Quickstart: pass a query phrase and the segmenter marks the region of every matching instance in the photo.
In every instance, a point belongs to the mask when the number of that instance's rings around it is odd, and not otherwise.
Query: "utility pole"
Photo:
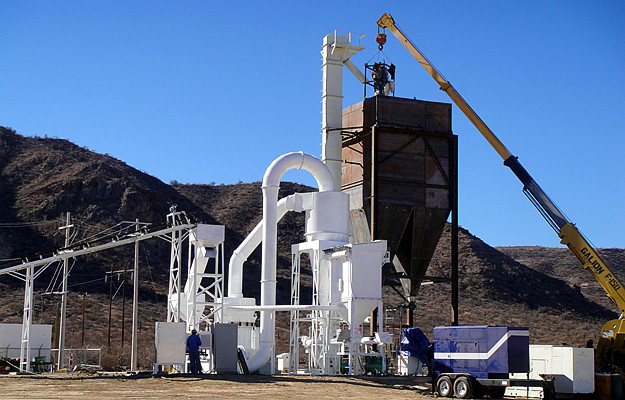
[[[133,279],[133,299],[132,322],[132,331],[131,354],[131,371],[137,371],[137,341],[138,305],[138,288],[139,282],[138,277],[139,269],[138,271],[139,243],[138,240],[135,244]],[[136,231],[139,231],[139,220],[136,218]]]
[[[85,327],[85,302],[86,292],[84,292],[82,298],[82,324],[81,343],[81,347],[84,347]]]
[[[123,273],[122,290],[122,302],[121,325],[121,347],[123,348],[125,336],[125,302],[126,298],[125,294],[126,288],[127,266],[127,264],[125,264]]]
[[[59,348],[57,369],[62,369],[63,367],[65,340],[66,321],[67,303],[67,299],[68,291],[67,293],[68,270],[69,259],[65,258],[63,261],[63,268],[62,291],[61,293],[62,297],[59,336]],[[70,224],[71,218],[69,211],[66,214],[66,225],[58,229],[61,230],[65,230],[65,248],[68,248],[70,243],[70,229],[74,226]]]
[[[115,266],[111,265],[111,270],[109,278],[110,280],[109,301],[109,313],[108,336],[107,345],[110,351],[111,333],[111,327],[112,309],[112,305],[113,283],[113,277],[114,267]]]

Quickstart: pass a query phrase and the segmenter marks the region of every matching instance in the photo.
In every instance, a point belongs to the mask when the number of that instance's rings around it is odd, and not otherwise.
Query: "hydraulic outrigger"
[[[625,371],[625,290],[622,285],[610,270],[594,248],[584,237],[576,227],[558,208],[520,163],[517,157],[512,154],[454,88],[400,29],[389,14],[385,12],[377,22],[378,26],[384,29],[388,28],[425,69],[440,86],[440,90],[444,91],[466,116],[501,157],[505,166],[509,167],[523,185],[523,192],[558,235],[562,243],[568,247],[582,264],[602,286],[610,300],[616,304],[620,310],[621,314],[618,319],[607,322],[604,326],[597,346],[596,361],[598,366],[616,365]],[[385,42],[385,37],[384,33],[379,33],[381,40]]]

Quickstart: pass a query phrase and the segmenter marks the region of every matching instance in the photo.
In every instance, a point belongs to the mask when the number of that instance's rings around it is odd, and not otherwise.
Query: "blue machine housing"
[[[478,379],[483,379],[507,377],[509,373],[529,373],[529,329],[513,327],[475,326],[467,326],[463,327],[434,327],[434,376],[444,373],[468,374]]]

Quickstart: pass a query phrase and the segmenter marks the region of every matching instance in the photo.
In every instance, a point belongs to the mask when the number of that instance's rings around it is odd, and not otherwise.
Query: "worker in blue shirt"
[[[200,337],[197,333],[196,329],[192,329],[191,334],[187,339],[187,343],[186,343],[190,361],[191,367],[191,371],[194,375],[202,372],[202,370],[199,355],[199,348],[202,344]]]

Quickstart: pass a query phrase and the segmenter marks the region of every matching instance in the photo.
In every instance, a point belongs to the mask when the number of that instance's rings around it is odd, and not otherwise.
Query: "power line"
[[[83,285],[96,282],[100,282],[104,281],[105,278],[97,278],[99,279],[95,279],[88,281],[82,282],[70,285],[67,287],[74,287]]]
[[[49,224],[53,224],[51,223],[57,224],[61,222],[58,220],[43,220],[45,221],[27,222],[10,222],[0,223],[0,228],[21,228],[37,226]]]

